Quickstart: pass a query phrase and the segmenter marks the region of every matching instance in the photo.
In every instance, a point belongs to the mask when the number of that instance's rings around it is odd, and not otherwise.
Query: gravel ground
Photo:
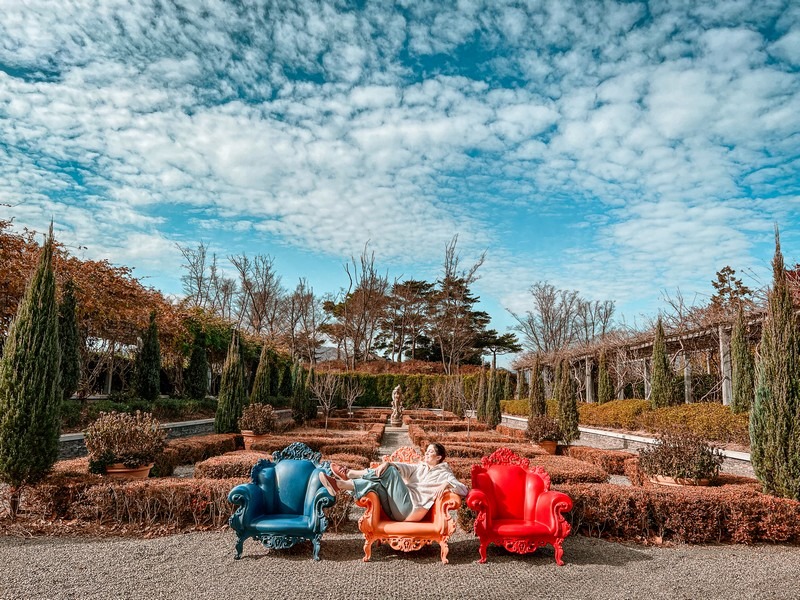
[[[0,538],[0,599],[151,598],[155,599],[288,598],[368,599],[387,598],[481,598],[590,598],[594,600],[624,598],[670,599],[699,598],[734,600],[739,598],[794,599],[800,598],[800,548],[783,546],[697,546],[651,547],[612,543],[576,535],[565,542],[565,567],[556,566],[550,547],[521,557],[490,546],[488,564],[477,565],[477,539],[458,530],[451,542],[450,565],[440,564],[437,546],[406,555],[383,546],[374,549],[372,563],[362,563],[362,538],[357,532],[324,535],[320,562],[311,561],[310,545],[303,544],[289,550],[267,552],[258,544],[248,539],[242,559],[233,561],[233,532],[196,533],[146,540],[132,539]]]

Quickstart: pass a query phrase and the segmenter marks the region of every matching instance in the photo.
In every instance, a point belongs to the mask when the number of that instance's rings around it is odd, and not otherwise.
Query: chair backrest
[[[313,497],[322,484],[319,480],[319,472],[325,470],[326,463],[321,463],[321,454],[300,443],[294,443],[283,450],[274,452],[272,461],[261,459],[251,474],[252,479],[264,492],[265,508],[266,514],[282,514],[301,515],[310,510]]]
[[[541,467],[530,468],[528,460],[517,455],[505,448],[500,448],[491,455],[482,459],[482,465],[473,465],[471,475],[473,487],[481,490],[493,499],[497,519],[535,520],[535,507],[538,496],[550,487],[550,478]]]

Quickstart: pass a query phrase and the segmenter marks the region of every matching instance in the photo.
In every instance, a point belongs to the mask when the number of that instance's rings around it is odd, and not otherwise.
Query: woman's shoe
[[[335,496],[339,490],[338,486],[335,479],[323,472],[319,472],[319,478],[321,483],[332,496]]]
[[[348,474],[349,469],[341,465],[335,463],[331,463],[330,467],[335,477],[341,480],[345,480],[349,479]]]

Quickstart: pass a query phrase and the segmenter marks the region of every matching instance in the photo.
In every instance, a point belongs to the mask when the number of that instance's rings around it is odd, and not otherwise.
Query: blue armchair
[[[335,504],[335,498],[324,488],[319,480],[320,470],[330,474],[330,463],[321,461],[321,453],[313,451],[304,444],[296,442],[284,449],[273,453],[272,460],[260,459],[251,471],[251,482],[235,486],[228,495],[228,500],[237,507],[228,524],[237,533],[236,560],[241,557],[244,541],[249,537],[259,541],[268,549],[284,549],[306,539],[313,543],[313,559],[318,561],[321,537],[328,524],[322,509]]]

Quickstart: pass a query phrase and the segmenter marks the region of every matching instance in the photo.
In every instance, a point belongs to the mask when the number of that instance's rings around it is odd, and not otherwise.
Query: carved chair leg
[[[447,557],[449,552],[449,546],[446,538],[440,541],[440,550],[441,560],[443,564],[448,564],[449,562]]]
[[[364,556],[362,560],[364,562],[368,562],[371,557],[371,549],[373,541],[370,539],[366,539],[364,545]]]
[[[313,553],[313,560],[318,561],[320,560],[319,554],[320,550],[320,540],[321,542],[320,536],[316,536],[312,539]]]
[[[487,549],[489,542],[481,541],[479,547],[479,552],[480,558],[477,562],[481,564],[485,563],[487,559]]]
[[[244,537],[241,537],[237,536],[237,541],[235,545],[236,554],[235,555],[234,559],[237,560],[241,558],[241,556],[243,549]]]
[[[555,553],[555,560],[557,565],[561,566],[565,565],[562,559],[563,555],[562,540],[559,539],[554,542],[553,545]]]

